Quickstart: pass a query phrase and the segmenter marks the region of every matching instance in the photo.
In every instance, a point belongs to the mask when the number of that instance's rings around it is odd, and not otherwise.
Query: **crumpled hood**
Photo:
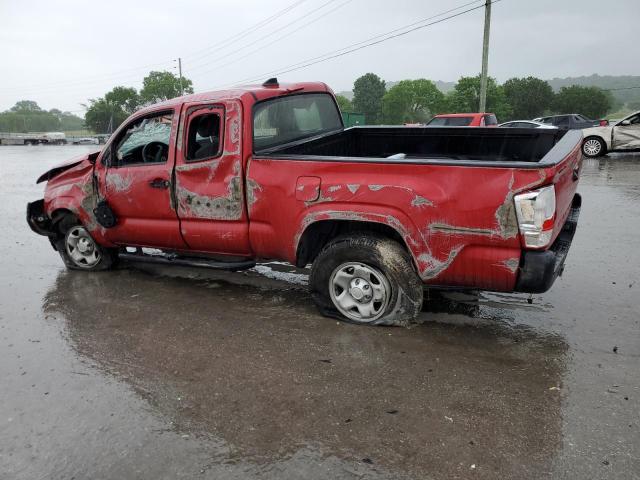
[[[38,184],[42,182],[50,180],[57,175],[85,161],[90,162],[94,162],[100,152],[100,150],[87,154],[84,154],[70,159],[60,163],[49,170],[43,174],[37,179],[36,183]]]

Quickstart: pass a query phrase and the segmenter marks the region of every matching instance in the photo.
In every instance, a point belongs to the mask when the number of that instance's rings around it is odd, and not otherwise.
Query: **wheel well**
[[[373,233],[387,237],[396,241],[410,253],[408,248],[402,236],[393,228],[385,224],[374,222],[369,222],[346,220],[322,220],[311,224],[303,233],[298,244],[296,259],[296,265],[301,268],[314,261],[325,245],[334,238],[340,235],[356,233]]]
[[[63,208],[59,208],[55,210],[54,210],[51,215],[51,227],[53,228],[57,228],[57,224],[67,215],[74,216],[76,215],[70,210]]]

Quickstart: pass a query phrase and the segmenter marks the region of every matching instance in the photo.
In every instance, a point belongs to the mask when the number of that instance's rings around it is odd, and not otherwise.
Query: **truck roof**
[[[261,85],[248,85],[233,87],[229,89],[203,92],[177,97],[142,108],[138,113],[144,113],[148,111],[156,111],[159,106],[171,107],[185,103],[213,101],[227,99],[241,99],[248,96],[253,103],[270,98],[292,93],[333,92],[324,82],[279,83],[274,78],[275,82],[268,81]]]

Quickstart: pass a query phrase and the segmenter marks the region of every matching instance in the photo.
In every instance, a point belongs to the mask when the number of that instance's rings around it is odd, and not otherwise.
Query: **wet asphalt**
[[[42,188],[34,179],[51,165],[93,147],[4,147],[0,147],[0,383],[0,479],[406,479],[539,479],[640,479],[640,154],[616,155],[585,161],[579,189],[584,201],[580,221],[564,274],[547,294],[532,296],[489,293],[431,292],[421,315],[422,324],[408,329],[354,326],[319,316],[305,290],[305,274],[282,264],[265,264],[250,272],[224,273],[209,270],[127,263],[108,273],[67,272],[46,239],[31,233],[24,219],[25,203],[41,197]]]

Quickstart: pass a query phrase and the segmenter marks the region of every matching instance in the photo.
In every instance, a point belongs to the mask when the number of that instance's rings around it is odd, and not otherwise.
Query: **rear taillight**
[[[608,120],[603,120],[605,119],[601,120],[600,119],[599,124],[601,126],[608,126],[609,123]]]
[[[539,248],[546,247],[549,243],[552,237],[555,217],[556,204],[555,199],[555,187],[553,185],[516,195],[514,198],[520,233],[522,234],[525,246],[532,248]]]

